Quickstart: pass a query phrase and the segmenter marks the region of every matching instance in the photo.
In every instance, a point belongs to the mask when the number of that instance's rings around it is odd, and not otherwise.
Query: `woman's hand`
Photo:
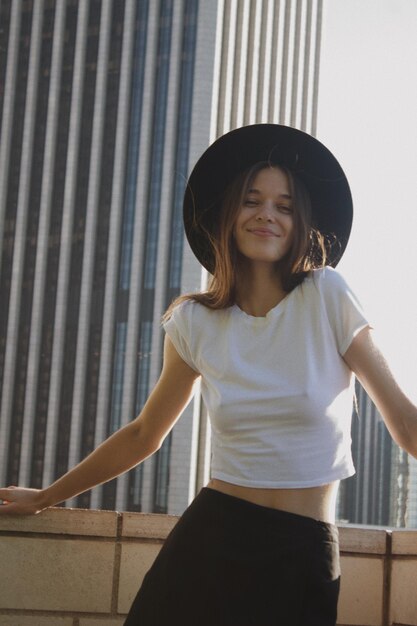
[[[42,490],[16,487],[12,486],[7,488],[0,489],[0,499],[2,502],[0,505],[0,514],[23,515],[36,514],[43,510],[46,506],[43,501],[43,494]]]

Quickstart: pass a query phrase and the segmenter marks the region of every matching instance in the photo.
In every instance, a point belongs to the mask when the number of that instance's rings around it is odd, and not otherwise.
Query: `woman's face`
[[[290,250],[293,238],[293,202],[287,177],[285,173],[277,167],[269,167],[259,171],[255,177],[244,199],[236,220],[233,231],[237,247],[240,253],[248,259],[253,261],[274,263],[282,259]]]

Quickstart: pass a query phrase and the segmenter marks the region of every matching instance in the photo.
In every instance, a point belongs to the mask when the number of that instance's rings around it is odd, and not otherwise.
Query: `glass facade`
[[[129,304],[132,280],[141,286],[139,323],[133,377],[135,384],[133,419],[149,396],[151,361],[162,363],[153,346],[155,315],[180,292],[183,242],[181,206],[185,181],[180,177],[173,177],[169,210],[170,238],[165,257],[168,272],[162,286],[157,278],[161,210],[161,203],[167,132],[176,136],[174,171],[187,172],[198,10],[198,0],[183,0],[180,11],[174,0],[160,0],[157,13],[149,0],[113,0],[109,33],[103,31],[104,4],[99,0],[90,0],[85,6],[74,0],[65,1],[61,57],[56,49],[57,2],[48,0],[41,11],[41,38],[35,90],[33,147],[30,157],[27,209],[18,203],[22,180],[23,136],[28,117],[29,69],[36,3],[26,0],[18,10],[18,56],[13,86],[14,92],[0,277],[0,385],[12,385],[11,409],[4,408],[8,429],[8,450],[3,481],[18,484],[22,455],[27,455],[31,486],[41,487],[46,474],[56,478],[68,470],[74,414],[74,399],[79,337],[85,320],[81,318],[81,296],[86,255],[93,255],[91,305],[89,309],[83,405],[79,420],[79,459],[95,448],[97,426],[105,419],[104,434],[113,433],[126,418],[123,413]],[[100,41],[107,33],[109,38],[99,188],[99,208],[93,250],[86,249],[86,229]],[[133,234],[138,215],[137,198],[138,185],[142,184],[139,148],[143,133],[143,106],[147,60],[154,41],[157,46],[154,91],[151,95],[153,111],[146,186],[145,241],[140,268],[134,265]],[[114,206],[113,193],[123,55],[127,27],[133,29],[132,63],[130,67],[129,112],[125,167],[122,176],[123,197],[119,207]],[[5,0],[0,3],[0,100],[0,113],[4,108],[13,2]],[[155,462],[153,510],[166,512],[169,483],[170,443],[168,439]],[[104,305],[109,264],[117,262],[117,283],[114,324],[111,336],[104,336]],[[24,442],[25,404],[28,381],[28,360],[35,341],[40,349],[32,383],[33,397],[31,439]],[[126,508],[141,510],[143,479],[141,466],[129,475]],[[103,358],[111,358],[107,414],[97,415],[100,376],[104,366]],[[24,252],[20,284],[14,276],[15,240],[19,215],[24,217]],[[121,224],[119,258],[109,260],[111,211],[119,211]],[[52,128],[48,115],[52,87],[51,75],[54,62],[59,65],[56,127]],[[168,87],[173,66],[178,67],[178,104],[174,116],[168,106]],[[64,320],[59,377],[53,369],[57,320]],[[16,355],[14,365],[7,370],[7,355],[11,317],[18,315],[17,330],[12,349]],[[33,317],[34,285],[42,275],[41,321],[37,328]],[[115,508],[118,483],[114,480],[103,487],[102,507]],[[47,176],[52,180],[48,219],[41,221],[43,183]],[[62,270],[62,248],[69,233],[61,231],[69,216],[64,211],[71,210],[67,275]],[[80,122],[76,142],[71,134],[76,85],[80,85],[77,105]],[[54,138],[51,170],[46,173],[48,131]],[[58,291],[65,290],[65,312],[57,311]],[[20,304],[18,312],[11,309],[13,288],[19,292]],[[181,43],[180,55],[172,50],[174,30]],[[90,493],[78,497],[79,506],[90,506]],[[75,185],[72,205],[66,204],[69,184]],[[38,259],[42,240],[47,241],[43,265]],[[51,416],[51,396],[58,399],[57,414]],[[38,229],[42,222],[48,230],[43,240]],[[125,19],[128,9],[133,17],[131,24]],[[68,171],[72,157],[76,171]],[[52,468],[46,467],[46,458],[52,459]],[[75,144],[76,160],[70,151]],[[85,31],[81,11],[86,15]],[[76,59],[82,59],[76,71]]]
[[[137,385],[134,416],[140,412],[150,391],[149,387],[157,262],[164,152],[168,110],[167,103],[171,55],[174,3],[170,0],[160,2],[158,21],[158,38],[152,131],[152,141],[146,207],[145,245],[143,252],[143,272],[136,278],[142,282],[141,303],[137,357]],[[131,111],[130,115],[128,156],[126,168],[121,255],[118,296],[116,339],[113,360],[113,378],[111,408],[109,419],[108,434],[120,427],[122,417],[121,408],[123,393],[123,366],[126,349],[126,333],[118,330],[126,323],[131,275],[138,268],[132,268],[132,241],[135,215],[135,202],[137,187],[137,173],[140,168],[138,149],[141,131],[140,123],[142,106],[147,32],[146,24],[149,14],[148,2],[138,2],[134,62],[132,74]],[[184,3],[184,24],[182,40],[180,81],[180,98],[177,117],[177,142],[175,171],[186,171],[188,163],[188,147],[191,118],[191,110],[198,3],[194,0]],[[175,262],[175,272],[170,274],[165,300],[167,304],[179,293],[182,268],[182,199],[185,181],[175,179],[172,192],[170,257],[166,259],[170,269]],[[153,511],[166,513],[169,478],[169,459],[170,441],[169,437],[157,455]],[[128,506],[130,510],[141,510],[142,465],[131,472],[129,479]],[[103,508],[114,508],[116,495],[116,480],[104,486]]]
[[[11,143],[12,147],[9,169],[9,182],[7,195],[6,230],[3,245],[2,273],[0,295],[2,303],[1,328],[1,360],[4,365],[6,331],[8,319],[7,313],[11,291],[12,267],[16,264],[14,239],[18,220],[26,222],[26,231],[23,244],[23,254],[19,312],[14,313],[18,316],[18,332],[14,370],[14,380],[13,397],[11,410],[13,415],[9,436],[9,451],[6,478],[8,484],[14,484],[18,481],[25,396],[33,287],[40,200],[49,78],[49,71],[51,60],[52,32],[54,17],[54,7],[46,8],[42,17],[42,23],[40,53],[40,65],[36,73],[36,111],[26,112],[29,72],[29,56],[32,37],[32,21],[33,7],[32,3],[26,3],[21,16],[21,30],[19,42],[19,50]],[[30,176],[26,183],[29,187],[28,193],[30,200],[28,210],[18,205],[22,182],[21,164],[25,156],[22,151],[24,127],[26,115],[34,115],[33,157],[30,164]],[[2,9],[10,16],[6,2]]]
[[[181,56],[181,78],[175,162],[175,172],[182,172],[187,171],[189,152],[191,109],[194,78],[194,64],[198,18],[198,3],[194,0],[187,0],[184,9],[185,16]],[[185,189],[185,179],[181,176],[175,176],[171,193],[172,201],[168,266],[168,282],[166,288],[166,307],[179,295],[181,286],[183,242],[182,207],[182,201]],[[157,461],[155,469],[154,511],[159,512],[167,512],[171,440],[170,434],[157,454]]]
[[[338,511],[338,518],[349,523],[396,526],[404,526],[406,522],[406,508],[408,467],[407,456],[392,440],[377,410],[361,386],[357,382],[356,389],[358,405],[352,421],[352,452],[357,474],[342,482],[339,496]]]
[[[65,183],[65,171],[67,159],[74,61],[77,26],[77,7],[75,3],[67,3],[65,18],[65,37],[63,46],[57,129],[56,148],[54,163],[54,169],[51,173],[53,180],[46,269],[45,291],[43,301],[43,308],[40,355],[37,385],[36,408],[34,416],[35,423],[32,450],[32,468],[31,479],[32,485],[38,488],[42,486],[44,467],[47,421],[50,387],[56,298],[57,294],[59,262]],[[51,71],[49,66],[45,71]]]

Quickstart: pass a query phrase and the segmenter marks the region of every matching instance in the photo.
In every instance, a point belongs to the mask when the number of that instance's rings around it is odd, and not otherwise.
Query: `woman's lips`
[[[278,237],[280,236],[276,233],[267,229],[250,229],[249,232],[255,235],[263,237]]]

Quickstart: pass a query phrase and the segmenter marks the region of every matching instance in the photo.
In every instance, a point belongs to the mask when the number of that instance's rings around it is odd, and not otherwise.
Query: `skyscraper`
[[[407,526],[414,528],[417,528],[417,459],[410,456],[408,460],[409,460],[409,486],[408,497],[407,520]]]
[[[187,282],[181,226],[181,203],[191,146],[200,151],[208,142],[210,117],[210,88],[194,81],[196,67],[210,81],[210,67],[205,68],[206,41],[197,40],[198,26],[214,30],[215,6],[200,7],[198,2],[74,1],[1,2],[2,41],[8,55],[2,55],[1,213],[2,234],[1,315],[1,482],[40,485],[54,479],[92,449],[98,442],[138,412],[160,367],[161,349],[160,314]],[[152,509],[165,510],[169,444],[158,455]],[[141,468],[124,481],[119,499],[130,508],[141,508]],[[116,504],[116,483],[109,483],[103,490],[101,506],[113,508]],[[199,270],[189,254],[188,273],[190,287],[199,287]],[[89,494],[79,499],[81,505],[89,505]]]
[[[357,383],[356,387],[357,403],[357,410],[354,411],[352,429],[352,449],[356,470],[356,474],[342,483],[339,495],[338,508],[338,518],[351,523],[401,527],[413,522],[409,515],[408,504],[410,477],[409,456],[394,443],[379,413],[362,387]]]
[[[1,114],[0,229],[1,262],[0,367],[1,400],[0,443],[0,482],[42,486],[63,473],[112,432],[133,418],[140,410],[161,369],[162,334],[159,320],[168,303],[180,292],[200,288],[200,270],[182,235],[181,202],[187,176],[195,159],[215,137],[238,125],[260,122],[284,122],[315,133],[318,95],[322,0],[223,0],[208,2],[193,0],[3,0],[0,4],[0,110]],[[128,474],[74,500],[76,505],[180,513],[209,473],[209,430],[197,397],[154,457]]]

